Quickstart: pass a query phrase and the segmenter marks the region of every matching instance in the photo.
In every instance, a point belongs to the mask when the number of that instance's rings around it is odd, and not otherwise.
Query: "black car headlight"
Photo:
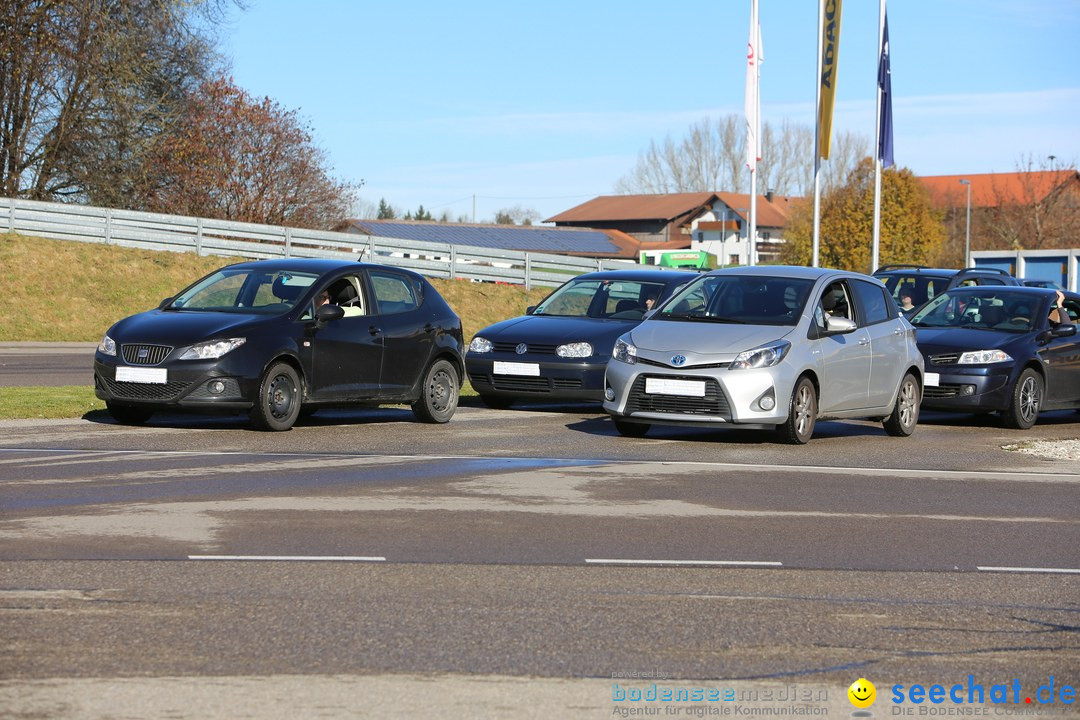
[[[103,337],[97,348],[98,351],[105,355],[116,356],[117,352],[116,342],[111,337],[106,334]]]
[[[958,359],[957,364],[962,365],[978,365],[1004,363],[1009,363],[1013,362],[1013,358],[1002,350],[981,350],[979,351],[971,351],[963,353]]]
[[[239,338],[223,339],[195,344],[188,348],[179,358],[181,360],[194,360],[217,359],[221,357],[244,344],[247,338]]]
[[[591,357],[593,353],[593,346],[587,342],[576,342],[559,345],[556,349],[556,355],[565,358],[584,358]]]
[[[480,336],[475,336],[472,340],[469,347],[469,352],[480,353],[487,353],[493,351],[493,343],[489,340]]]

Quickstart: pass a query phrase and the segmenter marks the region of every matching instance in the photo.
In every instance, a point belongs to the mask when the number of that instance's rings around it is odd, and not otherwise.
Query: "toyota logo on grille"
[[[671,358],[671,364],[676,367],[684,365],[686,361],[686,357],[682,355],[676,355]]]
[[[525,354],[528,350],[527,344],[523,343],[519,343],[515,349],[516,354],[521,355]]]

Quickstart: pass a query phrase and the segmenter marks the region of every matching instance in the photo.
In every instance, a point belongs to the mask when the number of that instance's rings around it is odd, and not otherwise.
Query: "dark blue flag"
[[[887,13],[885,14],[879,63],[878,78],[879,87],[881,94],[881,122],[878,139],[878,157],[881,161],[883,169],[894,165],[893,150],[893,129],[891,95],[891,77]]]

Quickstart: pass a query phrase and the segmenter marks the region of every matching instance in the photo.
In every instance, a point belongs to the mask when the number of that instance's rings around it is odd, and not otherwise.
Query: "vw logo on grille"
[[[515,349],[516,354],[520,355],[525,354],[528,350],[527,343],[519,343]]]
[[[682,355],[676,355],[671,358],[671,364],[676,367],[684,365],[686,361],[686,357]]]

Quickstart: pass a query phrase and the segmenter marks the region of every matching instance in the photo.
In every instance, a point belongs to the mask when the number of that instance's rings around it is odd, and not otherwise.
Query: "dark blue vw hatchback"
[[[661,305],[681,286],[697,277],[697,273],[675,270],[641,270],[596,271],[576,277],[558,288],[525,315],[498,323],[483,329],[473,337],[466,356],[469,380],[483,402],[490,407],[508,407],[517,400],[603,401],[605,368],[617,338],[642,321],[646,312]]]
[[[1054,290],[1029,287],[981,286],[952,289],[934,297],[909,318],[917,330],[917,344],[925,359],[924,391],[921,408],[976,413],[999,411],[1005,425],[1017,429],[1031,428],[1042,410],[1080,408],[1080,342],[1074,322],[1080,315],[1080,294],[1064,294],[1064,308],[1057,308],[1058,296]]]
[[[463,341],[461,321],[426,279],[412,271],[344,260],[288,259],[238,263],[211,273],[152,310],[120,320],[107,331],[95,354],[95,390],[117,422],[145,423],[156,411],[247,412],[256,428],[281,431],[289,429],[299,416],[329,405],[409,403],[418,420],[445,423],[456,411],[463,372]]]

